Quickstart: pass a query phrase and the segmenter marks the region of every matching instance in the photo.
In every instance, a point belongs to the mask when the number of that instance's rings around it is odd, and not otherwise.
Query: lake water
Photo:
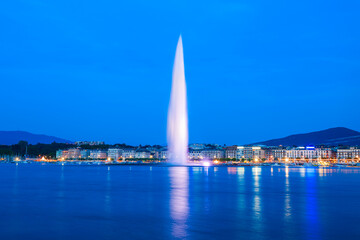
[[[360,239],[360,168],[323,168],[247,167],[176,167],[124,166],[72,166],[29,164],[0,164],[0,239],[195,239]]]

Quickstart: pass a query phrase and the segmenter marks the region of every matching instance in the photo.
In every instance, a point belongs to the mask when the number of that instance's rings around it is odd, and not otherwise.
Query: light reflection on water
[[[300,169],[300,173],[301,177],[305,177],[306,171],[307,170],[303,167],[301,168]]]
[[[106,184],[106,188],[105,201],[104,206],[105,212],[107,216],[107,217],[111,216],[111,196],[112,198],[111,191],[111,183],[112,185],[111,176],[111,170],[109,166],[107,170]]]
[[[238,166],[237,171],[238,180],[241,181],[244,179],[244,175],[245,171],[244,167],[239,167]]]
[[[237,168],[235,167],[228,167],[227,170],[228,174],[233,174],[233,175],[237,174]]]
[[[290,185],[289,170],[288,166],[286,166],[285,171],[285,178],[286,176],[285,183],[285,195],[284,212],[285,222],[288,223],[291,221],[291,212],[292,214],[291,207],[291,192]]]
[[[317,172],[318,176],[322,176],[322,168],[319,168],[318,171],[314,171],[317,170],[312,168],[307,168],[306,170],[307,176],[305,185],[306,189],[306,198],[305,213],[306,231],[306,235],[308,239],[320,239],[319,232],[319,221],[317,197],[316,188],[317,190],[317,183],[316,174]]]
[[[253,186],[253,201],[252,206],[253,204],[252,213],[253,218],[252,222],[253,226],[252,227],[255,231],[260,232],[264,231],[263,230],[262,207],[262,201],[261,190],[260,179],[262,172],[262,171],[261,167],[254,167],[252,168]],[[258,239],[262,239],[262,237],[258,236]]]
[[[169,169],[171,191],[170,189],[170,212],[172,220],[172,235],[176,238],[185,238],[187,235],[187,224],[186,224],[188,216],[189,210],[189,175],[187,167],[173,167]]]
[[[82,167],[37,165],[28,166],[20,165],[0,165],[0,222],[7,224],[0,225],[0,239],[17,239],[13,236],[25,236],[36,239],[37,233],[42,232],[44,238],[61,239],[68,237],[85,237],[89,239],[269,239],[360,239],[360,232],[357,227],[357,220],[360,213],[360,191],[356,191],[360,183],[360,169],[354,168],[270,167],[118,167]]]

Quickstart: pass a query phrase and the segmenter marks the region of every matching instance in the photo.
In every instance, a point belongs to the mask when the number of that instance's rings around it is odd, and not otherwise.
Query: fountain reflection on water
[[[171,189],[170,196],[170,213],[172,220],[172,235],[176,238],[182,239],[186,237],[187,233],[187,222],[189,211],[189,175],[187,167],[171,167],[169,169]]]

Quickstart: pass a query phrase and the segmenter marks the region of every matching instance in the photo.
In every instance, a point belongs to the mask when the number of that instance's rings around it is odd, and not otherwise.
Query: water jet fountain
[[[184,68],[183,49],[182,40],[181,35],[178,41],[173,68],[172,83],[171,93],[169,107],[168,111],[167,128],[168,156],[169,162],[173,164],[179,165],[183,165],[187,164],[188,160],[188,125],[187,102],[187,98],[185,76]]]

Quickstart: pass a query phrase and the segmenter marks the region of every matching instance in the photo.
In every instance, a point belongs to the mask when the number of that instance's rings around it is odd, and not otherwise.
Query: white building
[[[319,158],[323,159],[327,159],[335,157],[333,151],[329,148],[316,148],[312,146],[307,146],[309,147],[298,147],[293,149],[287,150],[286,151],[286,158],[293,159],[319,159]]]
[[[123,149],[115,148],[109,148],[107,154],[109,159],[110,158],[112,160],[118,160],[122,157]]]
[[[201,149],[190,149],[188,155],[189,153],[189,159],[195,160],[197,159],[201,159],[203,158],[202,151]]]
[[[278,159],[278,160],[286,158],[286,149],[274,149],[272,150],[272,154],[274,158],[274,159]]]
[[[261,148],[263,147],[256,146],[254,147],[252,147],[252,151],[253,157],[251,158],[256,159],[265,159],[266,157],[266,153],[265,149]]]
[[[142,159],[147,158],[151,158],[151,154],[150,151],[142,149],[139,149],[135,151],[135,158],[139,158]]]
[[[80,149],[74,148],[70,148],[72,149],[64,150],[58,150],[56,153],[56,158],[60,159],[79,159],[81,157],[80,153]]]
[[[306,147],[308,148],[302,147],[299,147],[287,150],[286,149],[286,154],[285,158],[294,159],[315,159],[317,158],[316,155],[315,147]]]
[[[211,159],[211,160],[215,159],[219,159],[224,158],[225,154],[224,156],[224,151],[221,149],[205,149],[201,151],[202,158],[207,159]]]
[[[90,156],[88,156],[92,159],[106,159],[107,157],[107,151],[103,150],[90,150]]]
[[[135,149],[124,149],[122,155],[122,157],[126,159],[129,158],[135,158]]]
[[[266,150],[259,146],[238,146],[236,152],[236,158],[239,159],[253,160],[254,159],[264,159],[266,156]]]
[[[237,146],[236,154],[236,158],[237,160],[244,159],[245,159],[244,151],[244,147],[242,146]]]
[[[331,159],[336,157],[336,154],[332,149],[328,148],[317,148],[315,149],[316,153],[316,154],[318,158],[327,159]]]
[[[168,150],[166,149],[164,149],[159,152],[159,157],[157,158],[163,159],[167,159],[168,155]]]
[[[359,159],[360,155],[360,149],[355,147],[351,147],[348,149],[337,149],[337,158],[340,159]]]

